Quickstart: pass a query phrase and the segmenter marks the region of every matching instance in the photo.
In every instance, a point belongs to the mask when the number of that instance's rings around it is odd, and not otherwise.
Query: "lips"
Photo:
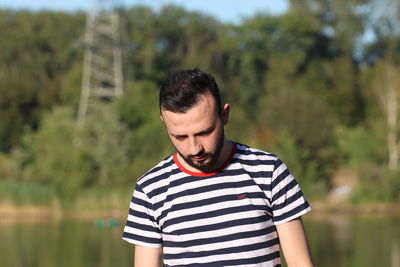
[[[197,161],[203,161],[207,159],[208,157],[208,155],[205,155],[201,156],[192,156],[191,159]]]

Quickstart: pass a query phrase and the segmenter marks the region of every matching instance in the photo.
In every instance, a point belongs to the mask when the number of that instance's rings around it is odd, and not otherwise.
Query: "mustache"
[[[210,155],[210,153],[206,153],[203,149],[203,151],[201,151],[195,155],[189,155],[188,158],[192,159],[196,157],[202,157]]]

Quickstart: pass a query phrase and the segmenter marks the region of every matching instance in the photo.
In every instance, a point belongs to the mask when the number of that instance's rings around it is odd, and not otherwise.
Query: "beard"
[[[178,152],[185,162],[192,167],[201,171],[201,172],[208,173],[214,171],[220,167],[221,166],[216,166],[216,165],[221,154],[221,153],[225,138],[224,134],[224,130],[222,129],[221,135],[219,137],[215,151],[211,152],[206,152],[204,149],[197,154],[195,155],[191,155],[185,156],[178,151]],[[195,160],[193,159],[197,157],[206,158],[203,160]]]

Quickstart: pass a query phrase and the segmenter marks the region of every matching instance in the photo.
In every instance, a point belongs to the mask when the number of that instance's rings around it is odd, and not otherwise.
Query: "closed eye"
[[[206,136],[210,134],[214,131],[214,128],[210,129],[208,129],[208,130],[197,133],[196,136]]]
[[[185,135],[173,135],[175,139],[181,141],[187,138],[187,136]]]

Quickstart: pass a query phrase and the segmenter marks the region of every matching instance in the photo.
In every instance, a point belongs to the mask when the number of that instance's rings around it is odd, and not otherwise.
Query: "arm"
[[[162,253],[162,248],[152,248],[136,245],[135,248],[135,252],[134,267],[160,267],[161,265]]]
[[[285,259],[289,267],[310,267],[314,266],[311,255],[304,229],[301,217],[299,217],[291,221],[277,225],[276,226],[282,249]]]

